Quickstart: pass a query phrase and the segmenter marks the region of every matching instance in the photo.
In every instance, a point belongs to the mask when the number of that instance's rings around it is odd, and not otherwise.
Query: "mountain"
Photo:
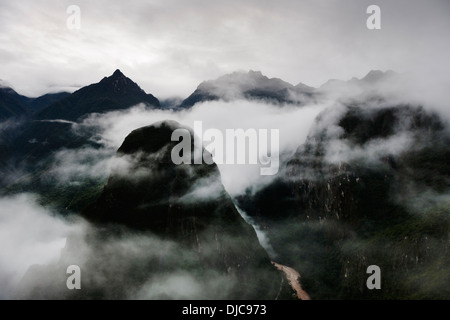
[[[146,103],[152,106],[159,106],[159,101],[151,95],[146,93],[135,83],[120,72],[116,70],[112,76],[103,78],[100,82],[82,88],[70,95],[66,93],[48,94],[35,99],[22,97],[22,103],[30,109],[37,111],[48,102],[54,102],[35,115],[17,131],[14,139],[10,139],[9,144],[14,147],[16,153],[11,156],[27,159],[32,162],[39,162],[56,150],[63,148],[75,148],[89,142],[88,137],[72,134],[72,126],[76,120],[94,112],[105,112],[113,110],[122,110],[139,103]]]
[[[255,231],[239,214],[221,182],[220,174],[216,165],[175,165],[171,159],[171,151],[178,142],[171,141],[172,131],[179,129],[194,135],[192,130],[177,123],[166,121],[135,130],[127,136],[117,153],[118,160],[121,164],[113,169],[101,195],[81,215],[94,227],[83,240],[69,239],[59,266],[37,268],[29,271],[25,278],[26,295],[45,297],[116,299],[129,298],[138,291],[148,297],[159,299],[173,299],[179,295],[179,291],[189,290],[191,300],[193,295],[205,299],[292,299],[292,294],[282,273],[273,266],[267,254],[258,241]],[[62,277],[65,265],[63,261],[77,261],[86,277],[79,292],[71,292],[61,286],[62,292],[52,290],[54,281],[66,284]],[[156,283],[175,274],[177,289],[172,295],[166,295],[164,285],[160,290],[152,289],[151,281]],[[139,240],[125,251],[129,238]],[[194,288],[184,288],[188,278]],[[149,246],[140,251],[145,241],[150,241]],[[73,258],[82,251],[88,256]],[[203,288],[196,293],[194,287],[198,285]],[[116,252],[114,245],[118,240],[120,245]],[[84,241],[89,250],[82,250]],[[48,284],[41,279],[50,279]]]
[[[352,92],[356,89],[361,89],[366,91],[370,89],[379,85],[388,84],[392,81],[398,80],[401,75],[391,70],[386,71],[376,70],[372,70],[361,79],[355,77],[347,81],[334,79],[329,80],[317,89],[319,94],[336,91],[352,91]]]
[[[168,98],[161,100],[160,101],[161,109],[170,110],[170,109],[174,110],[178,110],[179,108],[179,107],[183,101],[183,98],[175,97],[170,97],[172,98]]]
[[[36,98],[30,98],[26,97],[23,102],[25,106],[31,114],[34,114],[40,111],[53,103],[54,103],[67,97],[70,96],[70,92],[59,92],[55,93],[51,93],[45,94]]]
[[[15,91],[9,87],[0,86],[0,121],[6,120],[10,118],[19,118],[27,115],[28,111],[24,105],[23,102],[24,97],[20,95]]]
[[[448,299],[450,295],[443,281],[450,271],[448,235],[450,228],[450,202],[446,200],[450,190],[450,167],[447,160],[450,155],[450,135],[444,121],[438,116],[418,106],[381,104],[374,108],[369,101],[354,101],[351,105],[330,108],[319,115],[306,141],[288,162],[283,173],[271,184],[255,192],[242,196],[239,200],[240,207],[269,229],[270,240],[282,263],[290,265],[301,272],[303,285],[313,299]],[[368,265],[379,265],[382,273],[382,290],[368,290],[366,286]]]
[[[268,78],[258,71],[249,71],[248,73],[242,72],[236,72],[217,78],[219,79],[202,82],[192,94],[181,103],[180,108],[188,108],[200,102],[221,100],[228,101],[232,101],[237,99],[260,100],[272,103],[279,104],[287,103],[302,104],[313,99],[315,89],[302,84],[295,86],[280,79],[274,78]]]
[[[82,117],[92,113],[101,113],[118,110],[122,110],[140,103],[144,103],[152,107],[160,107],[159,101],[153,95],[145,93],[137,84],[123,74],[120,70],[116,70],[111,76],[105,77],[98,83],[79,89],[69,96],[61,100],[56,102],[37,113],[36,119],[41,120],[53,120],[58,119],[70,121],[75,121]]]
[[[28,117],[53,103],[70,95],[68,92],[63,92],[47,94],[34,98],[27,97],[19,94],[7,84],[0,80],[0,121],[12,118]]]
[[[21,105],[29,110],[27,118],[12,130],[1,132],[0,143],[0,148],[8,151],[0,156],[0,164],[5,172],[23,171],[27,173],[15,179],[0,179],[0,194],[7,194],[22,192],[35,192],[41,195],[44,203],[51,203],[64,213],[69,209],[80,210],[87,200],[91,200],[97,193],[95,192],[90,196],[83,192],[83,188],[98,190],[98,184],[104,182],[87,180],[80,185],[75,184],[62,190],[60,185],[51,184],[58,178],[53,176],[43,178],[52,167],[54,153],[63,150],[77,150],[83,148],[91,148],[98,149],[99,145],[92,141],[92,132],[85,133],[72,131],[75,121],[82,118],[93,112],[104,112],[114,110],[122,110],[139,103],[145,103],[154,107],[159,107],[159,101],[151,95],[146,93],[135,83],[117,69],[112,76],[103,78],[100,82],[80,89],[72,94],[62,93],[45,95],[35,99],[19,96]],[[48,102],[52,103],[41,111],[38,111]]]

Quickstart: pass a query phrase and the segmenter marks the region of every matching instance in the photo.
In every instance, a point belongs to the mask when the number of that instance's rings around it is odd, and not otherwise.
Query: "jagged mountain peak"
[[[121,80],[121,79],[125,80],[130,79],[124,75],[120,70],[121,69],[116,69],[112,75],[108,77],[104,77],[103,80],[110,80],[114,81],[117,80]]]
[[[112,76],[115,77],[120,77],[125,75],[119,70],[121,69],[116,69]]]
[[[231,288],[229,298],[275,298],[280,290],[280,273],[271,265],[269,257],[259,243],[255,231],[240,215],[222,184],[219,171],[216,165],[174,164],[171,160],[171,153],[176,143],[171,138],[173,130],[180,129],[193,130],[174,121],[164,121],[132,131],[125,139],[116,156],[129,163],[125,167],[121,165],[112,168],[110,177],[98,199],[81,214],[96,227],[112,229],[118,226],[129,228],[134,233],[150,234],[175,243],[185,255],[191,255],[190,264],[186,266],[183,257],[177,256],[169,265],[160,259],[157,263],[165,270],[169,268],[187,268],[212,272],[225,277],[230,281],[237,280]],[[204,188],[209,189],[208,194],[202,193]],[[221,296],[220,292],[213,295]]]
[[[145,92],[136,83],[126,76],[118,69],[109,77],[104,77],[99,83],[105,85],[107,89],[111,89],[117,93],[127,93],[128,91]]]
[[[126,77],[120,69],[116,69],[110,76],[106,76],[102,79],[115,79],[119,78]]]
[[[248,90],[256,88],[275,88],[280,89],[288,87],[288,88],[293,87],[293,85],[278,78],[268,78],[267,76],[263,75],[261,71],[257,71],[249,70],[248,72],[242,71],[238,71],[228,74],[222,76],[214,80],[209,80],[202,83],[197,89],[204,89],[219,88],[223,86],[231,86],[242,91]]]
[[[307,85],[301,82],[294,86],[298,90],[300,90],[304,92],[311,92],[311,93],[315,91],[315,88]]]
[[[398,74],[391,70],[384,71],[378,70],[371,70],[367,75],[363,77],[363,78],[359,80],[366,83],[374,83],[388,79],[393,76],[397,75]]]
[[[372,86],[384,83],[389,81],[396,80],[396,78],[399,74],[391,70],[384,71],[380,70],[370,70],[364,77],[360,78],[354,77],[349,80],[331,79],[329,80],[319,87],[319,91],[335,91],[350,90],[349,93],[353,90],[358,88],[363,90],[368,89]]]
[[[266,76],[260,71],[248,70],[250,71],[238,71],[224,75],[216,79],[202,82],[192,94],[181,103],[180,107],[184,108],[193,106],[195,104],[200,102],[220,100],[227,101],[231,101],[239,99],[254,100],[259,100],[280,105],[287,103],[299,104],[300,105],[312,98],[315,89],[301,84],[295,86],[290,83],[278,78],[270,78]]]
[[[200,165],[186,164],[176,165],[170,162],[171,146],[177,143],[171,140],[172,130],[188,128],[172,121],[164,121],[132,131],[125,139],[117,154],[120,159],[112,169],[108,181],[99,197],[80,214],[90,222],[86,234],[72,236],[68,239],[59,262],[50,266],[29,269],[18,295],[24,298],[32,296],[38,291],[41,298],[92,299],[130,299],[137,295],[146,297],[149,293],[153,299],[175,298],[166,290],[151,292],[154,284],[159,287],[162,279],[172,279],[183,286],[180,276],[201,289],[193,296],[210,299],[245,299],[249,300],[292,299],[293,292],[282,272],[273,266],[268,255],[260,244],[255,231],[240,215],[222,184],[217,166],[204,164]],[[61,277],[67,269],[66,261],[80,261],[79,266],[89,280],[83,283],[83,290],[60,290]],[[114,270],[104,274],[102,270]],[[211,288],[210,283],[219,283]]]
[[[62,119],[71,121],[75,121],[81,117],[91,113],[100,113],[117,110],[121,110],[141,103],[145,103],[151,106],[159,107],[160,103],[153,95],[148,94],[133,81],[127,77],[118,69],[110,76],[103,78],[100,82],[89,85],[78,90],[68,97],[49,106],[37,115],[37,119]]]

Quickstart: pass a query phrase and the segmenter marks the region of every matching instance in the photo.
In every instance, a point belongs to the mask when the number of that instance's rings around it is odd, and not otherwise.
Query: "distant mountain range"
[[[445,195],[450,191],[450,167],[447,160],[450,156],[450,135],[445,122],[437,115],[418,106],[406,105],[392,105],[381,101],[376,108],[370,108],[370,101],[354,100],[343,108],[328,108],[318,116],[306,141],[285,164],[281,174],[270,184],[254,192],[250,190],[238,200],[240,207],[269,230],[268,234],[275,251],[279,253],[284,263],[302,271],[302,284],[313,299],[388,299],[401,297],[407,299],[449,299],[449,294],[442,279],[448,275],[449,256],[448,233],[450,229],[450,207]],[[383,271],[383,290],[366,290],[366,269],[373,264],[380,266]]]
[[[135,130],[127,136],[117,153],[117,157],[133,159],[132,166],[126,172],[114,167],[101,195],[80,214],[97,227],[84,239],[69,239],[60,262],[55,265],[30,269],[24,279],[34,279],[25,286],[21,295],[25,297],[84,299],[124,299],[143,286],[150,277],[161,279],[172,274],[187,273],[207,288],[210,282],[224,281],[223,285],[211,292],[200,292],[200,296],[206,299],[292,299],[292,290],[283,274],[276,269],[259,243],[254,229],[241,217],[221,183],[219,169],[214,165],[174,165],[170,159],[170,153],[176,143],[170,140],[174,129],[191,130],[172,121],[167,121]],[[128,252],[112,252],[115,256],[110,260],[97,258],[118,239],[125,239],[130,232],[143,238],[150,234],[173,244],[164,250],[154,248],[155,253],[143,252],[139,255],[121,260],[116,258]],[[90,279],[102,269],[116,270],[116,273],[104,273],[101,280],[93,281],[85,280],[82,291],[70,291],[57,284],[65,283],[64,272],[67,267],[65,261],[76,255],[78,241],[85,241],[91,248],[95,248],[95,255],[82,261],[82,270]],[[208,185],[213,191],[206,197],[189,197],[198,185]],[[156,298],[171,298],[161,293]],[[136,246],[132,251],[139,250]]]
[[[9,107],[2,108],[6,116],[8,110],[15,110],[15,116],[24,116],[27,123],[12,137],[4,137],[3,144],[13,146],[14,151],[21,156],[38,161],[44,156],[60,148],[74,146],[74,141],[80,141],[80,137],[74,136],[71,132],[71,123],[93,113],[102,113],[117,110],[123,110],[139,103],[147,104],[151,108],[160,108],[159,101],[153,95],[145,93],[137,84],[122,74],[120,70],[116,70],[111,76],[103,78],[99,83],[89,85],[78,90],[71,94],[66,93],[52,94],[45,95],[35,99],[27,98],[19,95],[10,88],[4,88]]]
[[[216,79],[202,82],[190,96],[184,99],[166,99],[161,103],[153,94],[148,94],[134,82],[123,74],[120,70],[116,70],[111,76],[103,78],[99,83],[91,84],[76,91],[71,94],[66,92],[46,94],[37,98],[31,98],[20,95],[5,83],[0,84],[0,121],[10,118],[26,117],[41,120],[61,120],[74,121],[92,113],[102,113],[117,110],[121,110],[140,103],[146,104],[152,108],[174,109],[176,110],[189,108],[198,103],[210,101],[232,101],[240,99],[259,101],[280,105],[286,104],[303,105],[316,102],[324,94],[330,91],[354,86],[369,87],[398,75],[392,71],[385,72],[373,70],[361,79],[354,78],[348,81],[338,80],[330,80],[317,89],[301,83],[294,85],[277,78],[268,78],[258,71],[236,72],[222,76]]]
[[[0,183],[3,193],[12,193],[20,191],[34,192],[38,190],[45,191],[47,200],[53,199],[63,207],[69,209],[68,204],[77,208],[82,208],[84,204],[77,207],[77,200],[73,197],[79,193],[79,188],[75,186],[65,191],[66,197],[61,197],[58,187],[42,180],[42,176],[50,169],[52,158],[55,152],[65,149],[73,150],[84,146],[99,147],[91,138],[89,134],[75,134],[72,129],[74,123],[93,113],[101,113],[117,110],[123,110],[140,103],[144,103],[150,108],[160,108],[159,101],[153,95],[145,93],[137,84],[122,74],[120,70],[116,70],[111,76],[105,77],[99,82],[82,88],[71,94],[67,93],[50,94],[34,99],[21,96],[9,87],[2,88],[0,94],[4,94],[0,101],[1,111],[5,119],[15,120],[16,126],[8,126],[0,132],[0,164],[5,176],[16,171],[18,166],[28,173],[17,180],[4,179]],[[92,182],[96,187],[98,182]],[[25,179],[29,183],[22,183]]]
[[[29,98],[25,96],[18,94],[16,91],[9,87],[4,87],[0,86],[0,121],[5,120],[11,118],[15,118],[28,117],[38,112],[47,106],[54,102],[62,99],[70,95],[70,93],[64,92],[57,93],[51,94],[46,94],[42,96],[35,98]]]
[[[285,103],[296,104],[304,104],[311,101],[314,97],[315,89],[301,83],[295,86],[278,78],[268,78],[258,71],[249,71],[248,73],[242,72],[237,72],[217,78],[219,79],[202,82],[192,94],[181,103],[180,108],[186,108],[191,107],[197,103],[201,102],[221,100],[226,101],[231,101],[239,99],[256,100],[261,100],[272,103],[281,104]]]
[[[79,118],[91,113],[100,113],[122,109],[141,103],[145,103],[152,107],[160,107],[160,103],[153,95],[145,93],[136,83],[122,74],[120,70],[116,70],[111,76],[105,77],[98,83],[84,87],[72,93],[72,94],[65,92],[50,94],[46,94],[37,98],[31,98],[23,96],[4,84],[0,88],[0,121],[10,118],[26,117],[41,120],[53,120],[58,119],[70,121],[75,121]]]
[[[313,299],[448,299],[449,250],[450,212],[448,197],[450,190],[450,138],[447,121],[420,105],[393,102],[376,89],[390,86],[392,79],[401,79],[395,72],[370,71],[364,78],[345,81],[331,80],[317,89],[301,84],[295,86],[279,79],[271,79],[255,71],[234,73],[204,82],[185,100],[172,99],[161,102],[117,70],[112,75],[70,94],[66,93],[47,95],[34,99],[23,97],[5,85],[0,89],[0,115],[6,124],[16,121],[16,126],[5,125],[0,132],[0,166],[4,177],[20,168],[21,173],[12,180],[4,179],[0,187],[0,195],[28,192],[40,194],[43,205],[50,205],[62,214],[73,212],[90,222],[92,228],[83,239],[69,239],[60,262],[48,268],[30,268],[25,283],[32,278],[33,292],[21,292],[25,297],[106,298],[124,298],[136,293],[152,274],[157,281],[173,271],[187,273],[197,280],[225,279],[219,291],[215,288],[208,298],[289,299],[293,293],[283,275],[274,268],[267,254],[258,242],[255,232],[238,213],[235,203],[258,225],[263,227],[280,263],[294,268],[301,273],[303,287]],[[278,175],[269,184],[259,185],[232,199],[224,188],[216,165],[174,165],[170,158],[172,148],[171,133],[175,129],[193,130],[175,122],[165,121],[141,128],[131,128],[114,158],[118,164],[107,178],[87,178],[72,184],[58,184],[55,177],[47,175],[54,160],[52,156],[60,150],[96,150],[102,148],[92,139],[92,133],[74,133],[73,127],[91,114],[123,110],[142,102],[150,109],[186,109],[207,101],[258,101],[282,107],[286,104],[302,107],[319,101],[327,97],[336,102],[318,115],[305,142],[298,141],[298,150],[281,163]],[[84,283],[89,289],[82,292],[70,292],[54,283],[65,280],[65,259],[78,250],[79,245],[87,245],[91,254],[83,267],[95,274],[95,270],[107,270],[113,261],[115,273],[101,275]],[[377,264],[382,270],[382,290],[368,290],[366,268]],[[159,247],[156,253],[142,243],[148,235],[156,236],[170,247]],[[139,239],[130,247],[125,234]],[[155,298],[171,298],[162,293]],[[116,242],[121,250],[112,250]]]
[[[381,82],[393,76],[393,72],[372,71],[360,80],[355,78],[349,81],[331,81],[317,89],[301,84],[295,86],[277,78],[269,78],[257,71],[237,72],[204,82],[185,100],[175,99],[164,100],[161,104],[156,97],[145,92],[134,82],[123,74],[120,70],[116,70],[111,76],[103,78],[100,82],[86,86],[72,93],[47,94],[37,98],[30,98],[20,95],[3,82],[0,89],[0,112],[4,119],[22,119],[14,126],[5,126],[0,133],[0,167],[6,172],[14,172],[18,167],[25,168],[30,167],[26,172],[31,172],[31,182],[27,187],[19,181],[18,185],[11,180],[0,182],[0,186],[6,187],[7,192],[21,191],[46,190],[42,186],[41,175],[48,169],[50,158],[56,151],[66,149],[75,149],[85,146],[99,148],[88,135],[74,134],[72,128],[74,123],[93,113],[101,113],[117,110],[124,110],[139,103],[146,104],[148,108],[155,108],[180,110],[192,107],[197,103],[208,101],[233,101],[237,99],[246,99],[250,101],[261,101],[281,106],[288,103],[300,107],[304,104],[317,102],[331,88],[345,88],[351,86],[370,87],[377,82]],[[64,208],[83,208],[83,203],[78,206],[71,193],[62,201],[57,192],[50,192],[51,187],[48,191],[57,197]]]
[[[144,103],[152,107],[160,107],[159,100],[152,95],[144,92],[137,84],[123,74],[120,70],[116,70],[111,76],[103,78],[99,83],[93,84],[82,88],[76,91],[69,96],[50,105],[35,115],[37,119],[44,120],[59,119],[71,121],[75,121],[81,117],[93,113],[102,113],[112,111],[125,109],[139,103]]]
[[[347,81],[343,80],[339,80],[333,79],[329,80],[317,89],[320,91],[325,92],[342,88],[356,85],[357,86],[361,86],[367,89],[371,86],[379,84],[386,81],[400,76],[399,74],[391,70],[385,71],[385,72],[378,70],[371,70],[367,75],[360,79],[356,78],[355,77]]]

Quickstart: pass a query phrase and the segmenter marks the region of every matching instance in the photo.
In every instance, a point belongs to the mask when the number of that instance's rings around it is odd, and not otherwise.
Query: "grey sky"
[[[37,95],[63,87],[80,87],[98,81],[118,68],[135,81],[146,91],[162,98],[173,95],[186,96],[203,80],[216,78],[223,74],[239,70],[259,70],[269,77],[278,77],[295,84],[300,82],[317,87],[331,78],[347,79],[364,76],[370,69],[414,71],[421,75],[446,78],[449,73],[448,53],[450,48],[450,0],[411,1],[403,0],[298,0],[264,1],[164,0],[139,1],[85,0],[24,0],[12,1],[0,0],[0,78],[12,84],[18,92],[29,95]],[[366,29],[367,7],[372,4],[380,5],[382,13],[382,29],[374,31]],[[81,9],[81,30],[70,30],[66,27],[67,7],[76,3]]]

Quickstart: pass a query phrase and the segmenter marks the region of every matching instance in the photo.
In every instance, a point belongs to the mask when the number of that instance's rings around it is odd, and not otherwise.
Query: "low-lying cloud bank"
[[[0,242],[3,244],[0,247],[0,299],[5,299],[9,298],[29,267],[34,264],[47,264],[58,261],[61,249],[65,246],[66,238],[80,231],[79,225],[70,224],[69,222],[62,219],[61,216],[39,205],[37,196],[30,194],[21,194],[10,197],[0,198],[0,205],[1,210],[0,221]]]
[[[179,243],[159,237],[150,233],[134,232],[124,228],[113,227],[108,230],[96,227],[80,218],[66,220],[56,213],[39,205],[37,196],[30,194],[20,194],[13,197],[0,199],[2,211],[0,218],[0,239],[3,244],[0,248],[0,299],[62,299],[66,298],[97,299],[208,299],[214,298],[225,299],[240,283],[228,274],[219,272],[206,266],[202,270],[198,264],[199,254],[184,247]],[[68,290],[67,279],[72,275],[66,272],[68,267],[75,265],[80,267],[81,290]],[[216,242],[202,246],[203,257],[216,255]],[[256,272],[253,278],[264,277]],[[233,242],[237,239],[231,238],[223,241]]]
[[[324,96],[321,103],[302,107],[286,105],[281,107],[262,102],[241,100],[230,102],[219,101],[200,103],[188,110],[181,111],[148,109],[143,105],[135,106],[127,110],[111,112],[106,114],[92,114],[81,123],[73,124],[74,131],[83,134],[91,131],[93,140],[104,147],[98,148],[89,147],[73,150],[60,150],[53,155],[53,164],[48,172],[62,184],[80,183],[84,178],[107,179],[112,168],[122,168],[125,173],[132,159],[116,159],[115,154],[126,136],[133,130],[163,120],[174,120],[190,127],[194,127],[194,121],[202,121],[204,130],[211,128],[224,132],[228,129],[280,129],[280,154],[288,159],[308,136],[325,128],[332,139],[327,150],[327,161],[335,163],[361,159],[369,163],[383,155],[398,154],[414,146],[411,133],[400,126],[398,132],[387,139],[375,139],[362,147],[349,144],[337,139],[342,133],[336,125],[336,121],[346,109],[345,104],[356,97],[355,101],[367,100],[380,90],[383,94],[383,100],[374,99],[365,106],[371,110],[385,106],[409,103],[424,106],[425,110],[438,112],[446,122],[450,117],[441,85],[431,90],[411,82],[404,86],[394,82],[364,89],[359,86],[343,91],[335,88]],[[28,193],[0,199],[0,239],[3,244],[0,248],[0,298],[10,298],[28,268],[34,264],[48,265],[58,260],[67,238],[85,233],[90,228],[83,222],[75,222],[61,219],[58,214],[39,205],[37,197]],[[152,237],[128,236],[104,247],[100,258],[95,256],[91,246],[81,242],[81,246],[72,252],[73,257],[80,253],[82,257],[71,262],[82,264],[90,260],[96,266],[113,266],[111,273],[125,266],[127,259],[160,259],[168,261],[178,254],[175,244]],[[139,298],[208,298],[207,294],[227,287],[227,282],[216,275],[201,281],[197,276],[178,270],[160,279],[152,279],[137,291],[131,291],[128,297]],[[232,196],[242,194],[247,188],[258,187],[271,181],[273,177],[261,177],[259,165],[224,165],[219,165],[222,181],[226,189]],[[188,197],[179,200],[185,202],[208,198],[211,192],[208,183],[194,186]],[[263,230],[254,226],[260,241],[272,257],[276,255]],[[448,196],[429,190],[423,197],[430,201],[448,203]],[[95,274],[88,281],[102,285],[102,274]],[[110,260],[100,261],[101,257],[107,257],[115,252],[120,253]],[[10,123],[0,124],[0,131],[11,127]],[[416,208],[423,204],[422,198],[416,205],[413,200],[410,204]],[[315,121],[320,113],[323,120]],[[165,251],[169,252],[167,257],[160,253]]]
[[[285,106],[281,108],[272,104],[253,101],[239,100],[231,102],[216,101],[197,104],[192,109],[175,112],[171,110],[165,111],[148,109],[143,105],[139,105],[127,110],[107,113],[108,114],[93,114],[81,123],[74,127],[75,131],[85,132],[89,130],[96,133],[93,139],[104,145],[106,150],[117,150],[127,135],[133,130],[157,122],[165,120],[175,120],[193,129],[195,121],[202,121],[203,132],[209,129],[216,129],[222,132],[225,137],[225,129],[276,129],[280,131],[279,149],[281,154],[292,154],[298,146],[304,141],[317,114],[327,106],[325,105],[313,105],[300,108],[296,106]],[[252,184],[257,184],[264,180],[271,180],[260,176],[261,163],[254,165],[247,164],[241,165],[219,164],[223,182],[229,194],[236,194],[242,192]],[[65,160],[66,152],[55,156],[60,158],[62,166],[66,163],[72,164],[63,170],[80,169],[73,161],[81,155],[77,151],[77,156],[70,155],[69,159]],[[90,156],[95,157],[94,154],[103,159],[104,151],[97,151],[91,150]],[[99,171],[86,168],[86,173]]]

